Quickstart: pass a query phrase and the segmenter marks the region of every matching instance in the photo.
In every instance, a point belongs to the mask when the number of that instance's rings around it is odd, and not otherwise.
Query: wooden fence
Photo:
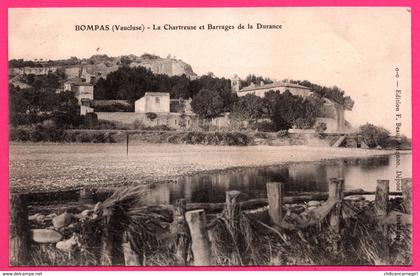
[[[188,256],[192,254],[194,266],[207,266],[212,264],[211,247],[208,230],[211,224],[208,220],[208,213],[221,212],[223,216],[228,222],[228,229],[234,238],[240,239],[238,223],[241,212],[260,207],[267,209],[271,224],[269,227],[280,233],[283,229],[294,230],[302,229],[329,219],[328,223],[333,230],[339,234],[342,217],[342,208],[346,196],[355,195],[375,195],[374,212],[368,215],[382,225],[401,223],[411,226],[412,199],[411,194],[412,178],[402,179],[402,192],[389,192],[389,180],[378,180],[376,191],[369,192],[361,190],[345,191],[343,179],[331,178],[329,184],[329,192],[290,197],[285,195],[284,184],[279,182],[267,182],[267,199],[256,199],[240,202],[240,191],[227,191],[225,203],[187,203],[185,199],[178,199],[173,206],[159,206],[171,210],[173,218],[170,230],[175,234],[175,256],[177,265],[185,265],[189,264]],[[102,231],[100,265],[115,265],[115,246],[119,248],[126,266],[144,266],[143,255],[133,249],[128,232],[124,231],[118,224],[120,215],[109,210],[103,212],[104,229]],[[10,256],[10,265],[27,265],[30,258],[30,250],[33,237],[29,227],[27,206],[29,198],[18,194],[11,194]],[[284,204],[308,202],[313,200],[323,200],[322,204],[308,211],[308,216],[296,223],[285,222],[286,214]],[[402,196],[403,212],[389,211],[389,195]],[[80,194],[80,199],[87,200],[94,194],[83,190]]]

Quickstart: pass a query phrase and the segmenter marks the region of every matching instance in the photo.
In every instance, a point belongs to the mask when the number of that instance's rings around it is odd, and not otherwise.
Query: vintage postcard
[[[404,7],[336,7],[168,8],[8,8],[9,159],[10,201],[9,265],[14,266],[215,266],[219,267],[240,266],[411,266],[412,260],[411,9]]]

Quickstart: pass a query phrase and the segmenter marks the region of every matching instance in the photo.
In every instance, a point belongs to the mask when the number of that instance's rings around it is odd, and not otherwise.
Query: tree
[[[221,114],[224,110],[224,103],[219,91],[206,89],[201,89],[196,96],[192,99],[191,106],[194,113],[198,114],[200,118],[208,119],[213,118]]]
[[[251,74],[247,76],[245,80],[241,80],[241,87],[245,87],[250,85],[251,83],[258,84],[258,85],[262,82],[265,84],[269,84],[274,82],[269,78],[265,78],[261,76],[257,76],[253,74]]]
[[[359,133],[362,137],[363,141],[365,142],[367,146],[372,147],[376,147],[378,146],[385,147],[390,137],[390,132],[384,128],[379,126],[376,126],[372,124],[368,123],[367,123],[359,127]]]
[[[255,95],[251,94],[246,95],[238,98],[238,100],[233,104],[232,111],[232,117],[242,120],[254,120],[257,124],[258,119],[262,118],[265,112],[266,105],[264,99]]]
[[[290,92],[287,91],[281,94],[270,93],[269,104],[271,107],[271,117],[273,122],[279,130],[285,130],[290,128],[294,126],[297,128],[305,129],[313,127],[317,116],[319,112],[319,98],[314,97],[310,97],[305,99],[301,97],[292,95]]]

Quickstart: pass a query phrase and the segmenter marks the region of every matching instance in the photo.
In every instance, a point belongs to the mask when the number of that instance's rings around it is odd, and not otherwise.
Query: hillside
[[[26,61],[21,59],[17,60],[9,60],[8,76],[13,77],[26,74],[45,75],[49,72],[55,72],[60,71],[64,73],[67,79],[75,78],[85,74],[88,74],[97,78],[103,77],[104,78],[110,73],[115,71],[123,65],[127,65],[131,67],[136,67],[140,66],[148,68],[155,74],[164,74],[170,76],[180,76],[184,74],[189,78],[194,78],[197,76],[190,65],[179,59],[171,58],[169,55],[166,59],[158,56],[147,54],[140,56],[133,55],[116,57],[109,57],[106,55],[95,55],[87,59],[80,59],[73,57],[65,60],[31,61]]]

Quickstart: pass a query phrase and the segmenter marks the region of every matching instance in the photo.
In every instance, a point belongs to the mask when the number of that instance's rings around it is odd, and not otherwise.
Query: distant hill
[[[14,59],[9,61],[9,74],[10,78],[24,74],[45,75],[49,72],[55,72],[60,71],[64,73],[67,79],[76,78],[88,74],[96,78],[105,77],[110,73],[115,71],[123,65],[127,65],[131,67],[136,67],[140,66],[148,68],[155,74],[164,74],[170,76],[179,76],[185,74],[188,78],[193,79],[197,77],[190,65],[179,59],[171,58],[169,55],[166,59],[158,56],[149,54],[145,54],[141,56],[134,55],[115,57],[109,57],[106,55],[95,55],[87,59],[80,59],[73,57],[63,60],[42,60],[28,61],[20,59],[18,60]]]
[[[157,56],[145,54],[140,57],[137,57],[132,60],[129,66],[132,67],[136,67],[140,66],[148,68],[155,74],[164,74],[170,76],[179,76],[184,74],[188,77],[193,79],[198,76],[193,72],[192,66],[179,59],[171,58],[172,57],[162,58]]]

